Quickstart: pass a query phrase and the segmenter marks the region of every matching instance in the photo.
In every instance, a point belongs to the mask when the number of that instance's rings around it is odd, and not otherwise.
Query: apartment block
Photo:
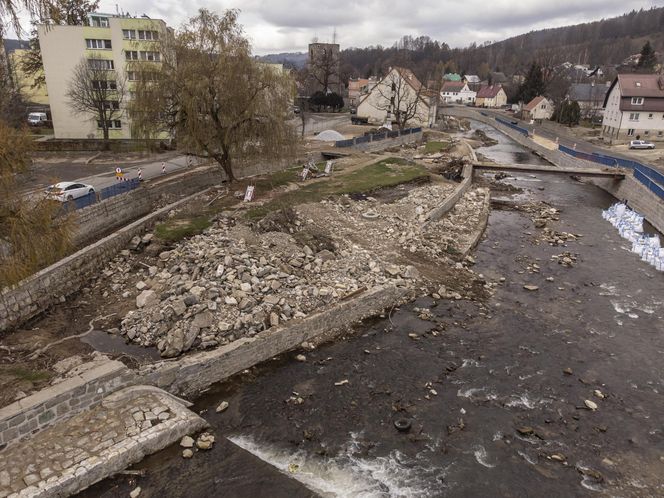
[[[109,139],[132,139],[131,123],[123,110],[130,99],[136,64],[143,62],[159,63],[162,59],[162,42],[169,30],[164,21],[145,17],[138,18],[98,13],[89,15],[89,22],[87,26],[51,25],[38,27],[38,31],[54,129],[55,138],[79,139],[92,138],[103,138],[103,132],[97,116],[77,114],[72,109],[67,96],[69,84],[73,77],[76,66],[83,60],[97,68],[107,71],[106,81],[98,84],[115,85],[117,79],[122,78],[126,83],[123,98],[108,105],[118,106],[122,112],[110,124]]]

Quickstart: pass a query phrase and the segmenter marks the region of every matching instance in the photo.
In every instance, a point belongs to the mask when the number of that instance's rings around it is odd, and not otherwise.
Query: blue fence
[[[69,212],[87,207],[105,199],[128,192],[137,188],[141,184],[137,177],[130,180],[119,182],[111,186],[104,188],[97,192],[91,193],[85,196],[63,203],[62,208],[64,212]]]
[[[613,167],[620,167],[632,170],[635,178],[643,184],[660,198],[664,200],[664,175],[654,169],[632,160],[624,159],[598,153],[588,153],[577,151],[559,144],[559,150],[574,157]]]
[[[528,137],[529,133],[527,129],[523,128],[520,127],[504,119],[498,117],[494,118],[500,123],[510,128],[515,130],[527,137]]]
[[[389,138],[396,138],[403,135],[407,135],[421,132],[423,128],[419,127],[406,129],[390,131],[377,134],[372,134],[345,140],[337,141],[335,143],[335,147],[343,148],[344,147],[349,147],[358,144],[382,140]]]

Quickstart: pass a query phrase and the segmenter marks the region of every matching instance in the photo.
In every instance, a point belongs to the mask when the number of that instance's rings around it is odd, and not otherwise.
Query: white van
[[[47,114],[43,112],[32,112],[28,114],[28,124],[32,126],[38,126],[48,121]]]

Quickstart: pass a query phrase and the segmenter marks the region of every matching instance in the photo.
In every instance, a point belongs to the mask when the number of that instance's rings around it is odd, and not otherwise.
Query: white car
[[[655,144],[642,140],[632,140],[629,145],[629,149],[653,149],[655,148]]]
[[[95,192],[94,187],[90,185],[81,183],[71,182],[61,182],[50,186],[46,191],[47,198],[63,202],[65,202],[86,196]]]

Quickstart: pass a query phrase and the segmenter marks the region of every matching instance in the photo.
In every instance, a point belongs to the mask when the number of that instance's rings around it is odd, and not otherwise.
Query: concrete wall
[[[135,374],[119,361],[107,361],[96,367],[48,388],[42,390],[0,409],[0,449],[12,442],[13,444],[28,436],[36,433],[64,419],[72,416],[98,404],[104,397],[122,387],[132,384],[136,378]]]
[[[174,362],[163,362],[147,367],[138,374],[142,377],[141,383],[154,385],[177,395],[195,395],[212,384],[223,380],[243,370],[296,347],[301,343],[342,328],[347,327],[360,320],[402,302],[409,292],[405,289],[389,286],[375,288],[347,301],[343,301],[323,311],[311,315],[301,320],[290,321],[287,325],[269,329],[253,337],[243,338],[212,351],[193,354]]]
[[[624,180],[617,180],[605,178],[590,178],[587,181],[601,188],[612,195],[617,199],[621,201],[627,200],[629,206],[644,216],[660,233],[664,233],[664,202],[656,195],[632,176],[626,176]]]

